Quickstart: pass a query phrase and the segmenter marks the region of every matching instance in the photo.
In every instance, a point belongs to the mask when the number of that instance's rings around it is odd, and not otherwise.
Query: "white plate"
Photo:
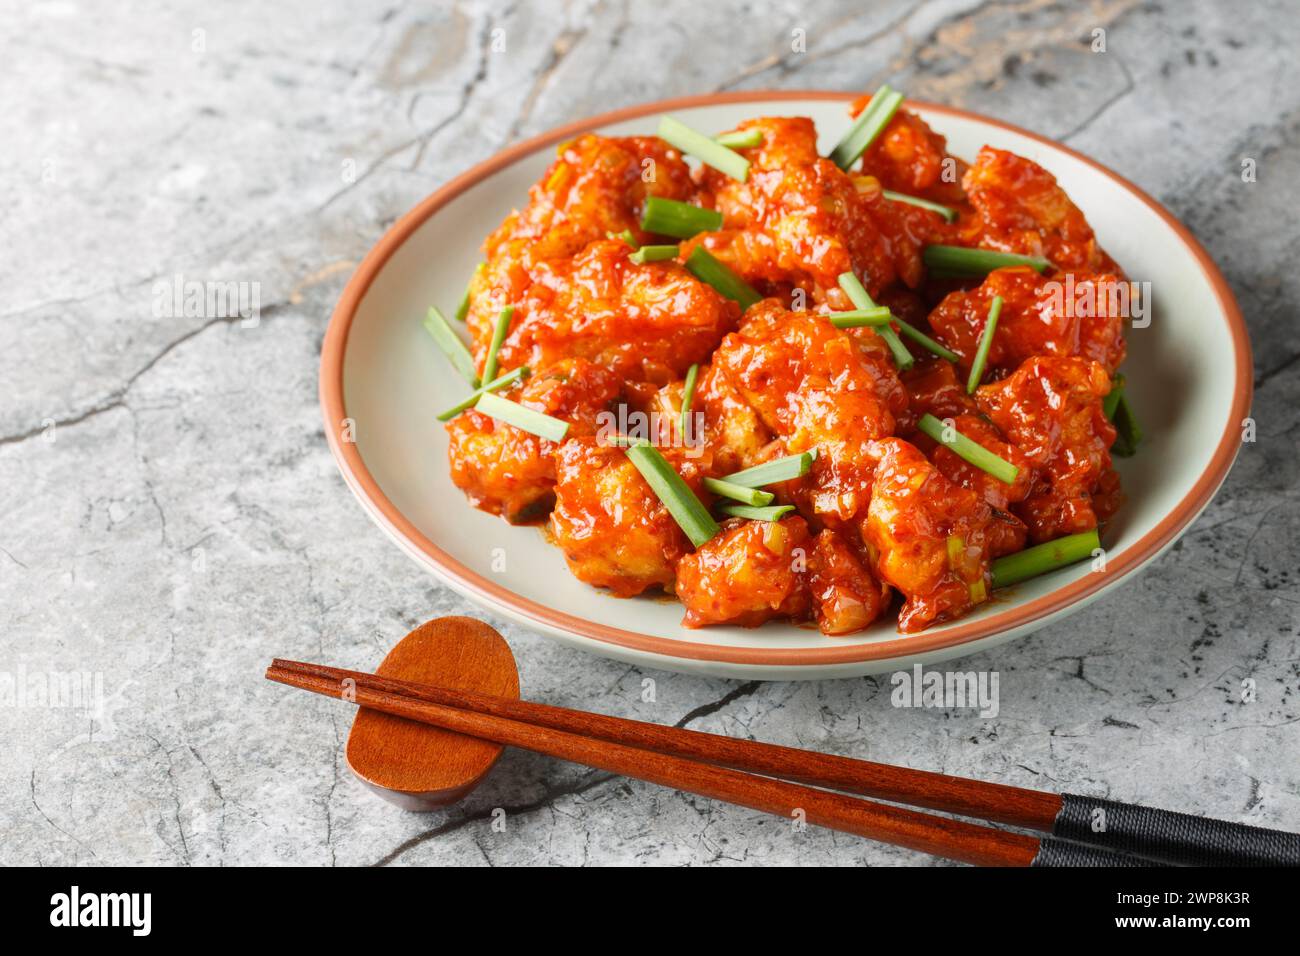
[[[666,101],[583,120],[512,147],[447,184],[394,224],[353,275],[330,322],[323,348],[320,388],[327,435],[344,476],[370,514],[404,550],[458,591],[501,614],[583,649],[647,666],[741,678],[787,679],[841,677],[891,671],[984,649],[1071,613],[1113,587],[1171,545],[1209,501],[1234,460],[1252,389],[1250,346],[1237,305],[1217,269],[1185,228],[1138,188],[1074,151],[1007,124],[937,105],[907,103],[948,139],[950,152],[970,160],[985,143],[1034,159],[1054,174],[1094,227],[1102,244],[1134,279],[1150,281],[1154,299],[1152,325],[1128,333],[1127,388],[1146,434],[1138,456],[1118,463],[1129,502],[1106,532],[1107,568],[1096,572],[1086,563],[1008,589],[970,616],[911,636],[898,635],[892,617],[863,633],[837,638],[785,623],[689,630],[680,627],[681,605],[667,599],[616,599],[583,584],[568,572],[562,554],[535,528],[513,526],[470,507],[448,477],[446,434],[434,414],[463,397],[466,388],[420,325],[431,302],[450,313],[479,259],[481,241],[525,196],[554,156],[553,144],[590,129],[613,135],[652,134],[659,115],[668,111],[701,130],[726,129],[754,115],[804,115],[815,119],[826,152],[846,128],[849,94],[756,92]]]

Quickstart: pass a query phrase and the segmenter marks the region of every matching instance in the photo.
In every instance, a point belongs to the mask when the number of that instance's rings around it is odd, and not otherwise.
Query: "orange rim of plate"
[[[691,642],[634,632],[594,622],[533,602],[470,570],[421,533],[382,492],[353,443],[344,441],[343,365],[350,328],[361,300],[388,259],[425,221],[462,192],[530,154],[590,130],[650,114],[719,104],[790,100],[852,100],[856,93],[782,90],[699,95],[632,106],[566,124],[509,147],[448,182],[399,219],[368,253],[346,286],[330,320],[322,346],[319,393],[329,445],[345,481],[383,527],[415,549],[442,574],[468,592],[544,629],[558,630],[606,644],[672,658],[762,666],[851,664],[943,650],[992,636],[1042,620],[1098,592],[1161,552],[1207,505],[1229,471],[1240,446],[1236,424],[1247,415],[1253,390],[1253,365],[1247,331],[1237,303],[1220,271],[1188,229],[1139,187],[1081,153],[1021,127],[951,107],[914,100],[907,102],[923,111],[967,119],[1024,136],[1076,158],[1137,197],[1167,225],[1192,254],[1211,285],[1227,321],[1233,344],[1234,386],[1233,408],[1208,468],[1169,514],[1118,557],[1108,559],[1106,568],[1004,612],[938,632],[836,647],[741,647]]]

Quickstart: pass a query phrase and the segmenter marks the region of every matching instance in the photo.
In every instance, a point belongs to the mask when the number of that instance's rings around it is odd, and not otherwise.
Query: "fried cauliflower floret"
[[[879,443],[879,461],[863,536],[876,556],[875,571],[882,580],[900,590],[906,599],[899,617],[899,630],[906,633],[918,631],[934,623],[954,618],[987,599],[989,576],[988,528],[992,512],[976,492],[949,481],[914,445],[892,437]]]
[[[470,285],[470,309],[467,319],[475,343],[489,339],[498,313],[504,306],[519,303],[532,281],[531,270],[542,261],[572,257],[593,242],[630,228],[640,242],[650,238],[638,229],[646,197],[652,195],[688,202],[696,192],[689,169],[678,152],[656,137],[607,138],[588,133],[559,147],[557,159],[529,191],[529,201],[523,209],[512,212],[484,243],[485,267],[475,274]]]
[[[895,422],[888,403],[881,395],[880,377],[887,374],[892,381],[887,390],[901,389],[895,374],[868,362],[856,338],[830,324],[823,315],[786,311],[770,300],[751,307],[738,331],[725,339],[714,355],[711,374],[723,376],[790,454],[816,449],[818,455],[806,483],[809,499],[801,510],[827,520],[843,521],[864,510],[869,499],[871,475],[874,469],[873,440],[892,434]]]
[[[574,576],[589,584],[608,589],[619,597],[631,597],[653,587],[674,588],[676,563],[690,548],[689,541],[622,448],[599,445],[594,439],[578,438],[565,441],[556,457],[555,507],[550,518],[552,533]],[[664,455],[698,494],[701,475],[699,465],[672,449],[664,449]]]
[[[691,364],[706,361],[723,336],[735,327],[739,312],[737,305],[697,279],[675,260],[638,265],[628,258],[632,250],[624,241],[603,239],[590,244],[572,259],[554,259],[536,264],[531,271],[532,283],[515,306],[510,330],[498,353],[502,371],[522,365],[544,368],[563,357],[581,357],[614,370],[622,376],[661,384],[682,377]],[[490,337],[475,339],[475,354],[480,368],[488,350]]]
[[[1057,269],[1068,272],[1119,273],[1118,267],[1098,244],[1094,232],[1084,216],[1057,183],[1055,177],[1033,161],[1002,150],[984,146],[962,181],[974,211],[960,216],[956,233],[960,244],[1047,258]]]
[[[829,160],[817,155],[815,126],[808,117],[774,117],[747,121],[740,129],[762,131],[765,140],[755,147],[738,150],[751,162],[748,180],[741,182],[709,168],[704,171],[704,185],[724,219],[725,239],[713,242],[708,234],[686,243],[682,252],[687,255],[699,241],[750,281],[757,284],[784,283],[803,289],[818,304],[829,300],[844,302],[836,281],[841,272],[856,271],[874,295],[894,283],[897,273],[881,230],[848,175]]]
[[[931,414],[942,420],[956,416],[976,413],[978,409],[973,398],[967,394],[965,382],[958,380],[954,365],[946,360],[936,359],[917,363],[913,368],[900,375],[909,395],[909,406],[907,412],[898,416],[898,433],[905,434],[915,431],[916,423],[925,414]]]
[[[950,292],[929,316],[936,338],[961,356],[960,365],[968,373],[986,325],[990,306],[995,296],[1002,296],[1003,303],[987,359],[986,373],[994,376],[1016,370],[1026,359],[1036,355],[1078,356],[1098,362],[1111,375],[1125,358],[1124,322],[1119,307],[1128,288],[1118,276],[1077,274],[1070,277],[1045,278],[1026,266],[993,270],[978,288]]]
[[[1012,509],[1028,526],[1032,539],[1039,542],[1094,528],[1118,508],[1121,501],[1109,451],[1117,433],[1103,412],[1102,403],[1112,384],[1101,364],[1080,357],[1040,357],[1028,359],[1015,373],[1000,381],[977,389],[976,398],[981,410],[1037,470],[1031,493]]]
[[[811,541],[805,520],[792,516],[778,522],[731,520],[717,534],[695,551],[682,557],[677,566],[676,591],[686,610],[682,626],[696,628],[714,624],[734,624],[753,628],[772,618],[804,618],[809,611],[810,601],[804,573]]]
[[[728,474],[755,465],[766,459],[768,449],[775,437],[764,423],[758,411],[754,409],[720,369],[712,365],[701,371],[693,404],[695,413],[704,415],[706,443],[713,453],[719,474]]]
[[[932,130],[916,113],[900,108],[884,130],[864,153],[861,164],[863,172],[873,175],[888,189],[948,205],[960,205],[966,198],[960,182],[968,167],[965,162],[950,155],[947,151],[946,138]],[[871,96],[867,95],[855,101],[850,114],[856,118],[870,102]]]
[[[521,430],[471,409],[447,423],[451,477],[475,507],[504,517],[512,523],[526,523],[543,518],[553,502],[556,443]],[[621,383],[612,372],[581,359],[561,361],[510,390],[503,396],[530,408],[571,423],[567,437],[594,435],[599,425],[598,416],[620,397]]]
[[[865,628],[889,605],[890,590],[879,581],[845,537],[830,529],[824,529],[814,540],[808,561],[807,578],[814,614],[820,630],[827,635],[848,634]]]

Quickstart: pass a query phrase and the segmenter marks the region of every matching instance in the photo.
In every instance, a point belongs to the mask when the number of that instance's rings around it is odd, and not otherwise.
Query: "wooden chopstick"
[[[336,689],[342,680],[436,704],[526,722],[635,747],[812,785],[1049,833],[1063,803],[1057,794],[986,782],[726,736],[407,681],[309,663],[275,659],[271,667],[334,680]]]
[[[1039,865],[1051,865],[1057,859],[1081,863],[1077,849],[1060,843],[1083,844],[1127,856],[1185,865],[1261,866],[1300,865],[1300,835],[1236,823],[1073,794],[1058,794],[980,781],[695,731],[384,677],[314,664],[277,659],[272,667],[333,681],[336,691],[342,681],[459,710],[471,711],[724,767],[1045,832],[1055,839],[1045,839]],[[1094,862],[1114,863],[1105,856]]]
[[[483,739],[538,752],[573,762],[792,819],[801,811],[806,822],[962,862],[995,866],[1055,865],[1062,851],[1057,841],[936,816],[667,754],[539,725],[445,705],[377,687],[378,677],[341,672],[356,683],[342,688],[338,679],[273,665],[265,673],[268,679],[334,698],[342,697],[356,704]],[[1132,858],[1080,846],[1063,851],[1072,861],[1134,866]]]

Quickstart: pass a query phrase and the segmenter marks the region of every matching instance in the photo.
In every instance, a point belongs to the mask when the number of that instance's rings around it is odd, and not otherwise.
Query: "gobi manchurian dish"
[[[813,621],[828,636],[853,633],[894,612],[904,634],[957,618],[989,600],[994,589],[1095,555],[1101,528],[1124,501],[1111,455],[1131,453],[1139,435],[1117,371],[1125,357],[1125,322],[1131,285],[1050,173],[1029,159],[986,146],[968,164],[887,86],[854,104],[848,132],[828,157],[818,153],[815,124],[805,117],[756,117],[729,131],[700,131],[665,116],[656,136],[581,136],[559,146],[557,159],[492,235],[458,312],[471,344],[434,308],[424,323],[473,389],[446,413],[451,477],[473,505],[516,524],[543,523],[577,579],[620,597],[663,591],[682,601],[685,627]]]

